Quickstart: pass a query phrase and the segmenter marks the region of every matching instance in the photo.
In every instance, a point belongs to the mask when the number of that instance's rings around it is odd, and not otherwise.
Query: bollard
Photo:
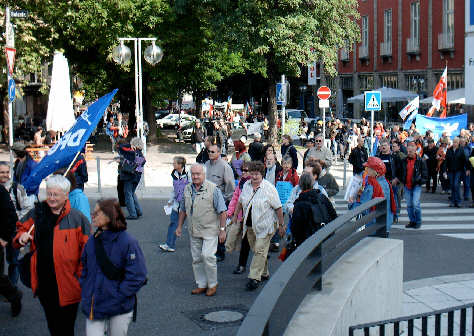
[[[347,188],[346,187],[346,183],[347,169],[347,160],[345,156],[344,157],[344,164],[343,181],[343,189]]]
[[[97,164],[97,179],[98,179],[97,183],[98,189],[98,193],[101,193],[102,192],[101,187],[100,169],[100,157],[98,157],[96,158]]]

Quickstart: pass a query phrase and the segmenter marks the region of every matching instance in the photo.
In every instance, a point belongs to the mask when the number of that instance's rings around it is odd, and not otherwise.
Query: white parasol
[[[61,52],[56,51],[54,55],[53,64],[51,83],[46,121],[46,127],[48,131],[53,130],[57,132],[66,132],[75,122],[72,98],[71,97],[69,72],[68,61]]]

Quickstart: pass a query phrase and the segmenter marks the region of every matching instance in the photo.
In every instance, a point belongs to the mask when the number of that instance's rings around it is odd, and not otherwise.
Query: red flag
[[[434,110],[440,111],[443,106],[445,111],[440,115],[441,119],[446,117],[447,102],[447,67],[446,67],[438,83],[435,88],[433,93],[433,97],[432,106],[427,114],[430,118],[433,114]]]

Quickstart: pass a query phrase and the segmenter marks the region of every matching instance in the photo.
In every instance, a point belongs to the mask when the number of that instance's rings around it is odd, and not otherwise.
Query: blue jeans
[[[414,222],[417,225],[421,225],[421,215],[422,217],[420,199],[422,187],[417,185],[412,187],[412,189],[408,189],[405,185],[405,197],[407,206],[407,210],[410,222]]]
[[[12,247],[10,243],[6,247],[6,259],[9,265],[8,268],[8,277],[10,281],[14,287],[17,283],[19,278],[19,262],[18,260],[19,250]],[[0,260],[1,263],[4,260]]]
[[[143,215],[142,210],[138,201],[135,191],[138,185],[141,176],[138,177],[131,180],[124,181],[124,191],[125,201],[129,216],[133,217],[137,217]]]
[[[461,202],[460,191],[460,185],[461,175],[464,173],[461,171],[457,171],[449,173],[451,192],[451,204],[454,205],[458,204]]]
[[[171,248],[175,249],[176,241],[177,238],[175,232],[177,228],[178,224],[178,212],[174,210],[171,213],[170,218],[170,222],[168,230],[166,244]]]
[[[461,179],[463,183],[464,192],[463,193],[464,200],[469,200],[470,184],[470,175],[466,175],[465,171],[464,173],[461,174]]]

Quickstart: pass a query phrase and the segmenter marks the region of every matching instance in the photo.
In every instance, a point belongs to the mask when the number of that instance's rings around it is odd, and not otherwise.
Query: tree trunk
[[[269,101],[268,105],[269,125],[269,136],[268,143],[274,144],[278,144],[278,131],[277,127],[278,113],[276,102],[276,90],[275,86],[277,73],[276,65],[272,54],[267,57],[267,63],[268,85],[268,93]]]
[[[157,126],[155,117],[152,104],[151,103],[151,93],[148,85],[150,78],[149,74],[145,73],[143,75],[143,108],[144,118],[147,122],[149,127],[149,132],[147,142],[153,143],[157,143]]]

